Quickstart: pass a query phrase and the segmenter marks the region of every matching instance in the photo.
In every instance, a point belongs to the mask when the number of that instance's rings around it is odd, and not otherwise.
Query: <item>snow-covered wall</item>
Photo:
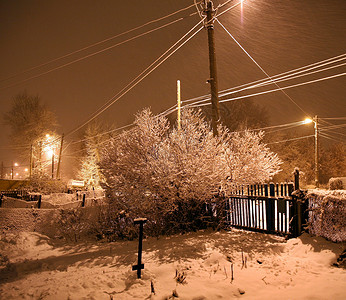
[[[55,237],[65,231],[71,230],[71,228],[63,228],[64,225],[59,222],[61,215],[61,210],[56,208],[52,209],[23,208],[22,208],[0,208],[0,232],[13,231],[17,232],[20,231],[29,231],[41,233],[51,237]],[[96,205],[92,207],[87,207],[75,209],[81,220],[90,224],[97,222],[99,213],[99,209]]]
[[[346,190],[317,190],[308,190],[307,197],[309,201],[309,232],[314,235],[321,236],[335,242],[339,242],[346,241]]]

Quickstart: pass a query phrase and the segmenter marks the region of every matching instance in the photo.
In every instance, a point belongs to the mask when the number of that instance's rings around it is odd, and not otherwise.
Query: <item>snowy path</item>
[[[136,279],[136,272],[131,271],[131,266],[136,263],[137,241],[108,243],[85,242],[74,244],[57,245],[46,237],[36,233],[22,232],[18,234],[2,234],[0,242],[0,250],[2,261],[0,265],[0,299],[171,299],[173,293],[180,299],[230,299],[234,298],[255,299],[346,299],[346,270],[330,266],[342,251],[346,244],[337,244],[307,235],[286,242],[281,238],[269,235],[233,230],[235,231],[217,233],[208,231],[170,237],[150,238],[144,241],[143,261],[145,265],[142,279]],[[151,281],[157,294],[151,295]],[[178,283],[175,277],[177,273],[183,283]],[[6,266],[5,257],[11,262]],[[233,263],[233,282],[231,273]]]

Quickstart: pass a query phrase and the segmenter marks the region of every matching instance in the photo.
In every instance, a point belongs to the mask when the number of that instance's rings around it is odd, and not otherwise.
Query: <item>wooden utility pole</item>
[[[209,0],[204,0],[204,5],[205,9],[204,12],[206,15],[206,21],[205,26],[207,30],[208,34],[209,59],[210,77],[207,82],[210,83],[211,96],[212,114],[212,125],[214,136],[217,136],[217,127],[219,123],[220,117],[219,109],[218,88],[217,74],[216,63],[215,46],[214,37],[214,22],[213,13],[214,15],[213,3]]]
[[[180,84],[180,80],[177,80],[177,97],[178,113],[177,120],[178,126],[178,130],[182,129],[181,128],[181,93]]]
[[[54,178],[54,152],[52,155],[51,170],[51,176],[53,180]]]
[[[32,173],[33,157],[33,146],[31,143],[30,154],[30,160],[29,175],[29,176],[30,181],[32,177]]]
[[[58,160],[57,171],[56,178],[59,179],[60,179],[60,168],[61,162],[62,150],[63,146],[64,134],[62,134],[61,138],[61,142],[60,147]]]
[[[315,137],[315,186],[318,187],[319,187],[319,145],[318,128],[318,117],[317,114],[314,118]]]

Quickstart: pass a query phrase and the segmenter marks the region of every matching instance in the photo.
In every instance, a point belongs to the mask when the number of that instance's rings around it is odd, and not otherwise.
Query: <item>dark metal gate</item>
[[[262,232],[293,236],[297,236],[302,232],[303,218],[303,205],[298,196],[293,195],[294,185],[293,183],[274,184],[269,184],[242,186],[236,189],[233,194],[226,201],[226,220],[227,224],[233,227]]]

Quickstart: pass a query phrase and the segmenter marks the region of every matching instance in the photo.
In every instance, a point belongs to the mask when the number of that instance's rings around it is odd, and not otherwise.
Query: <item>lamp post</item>
[[[318,122],[318,117],[316,114],[315,117],[312,119],[308,118],[304,120],[305,125],[306,124],[314,122],[315,136],[315,155],[314,153],[315,161],[315,186],[318,187],[319,187],[319,147]]]
[[[11,175],[11,179],[14,179],[14,167],[18,167],[19,166],[18,163],[13,163],[12,161]]]

